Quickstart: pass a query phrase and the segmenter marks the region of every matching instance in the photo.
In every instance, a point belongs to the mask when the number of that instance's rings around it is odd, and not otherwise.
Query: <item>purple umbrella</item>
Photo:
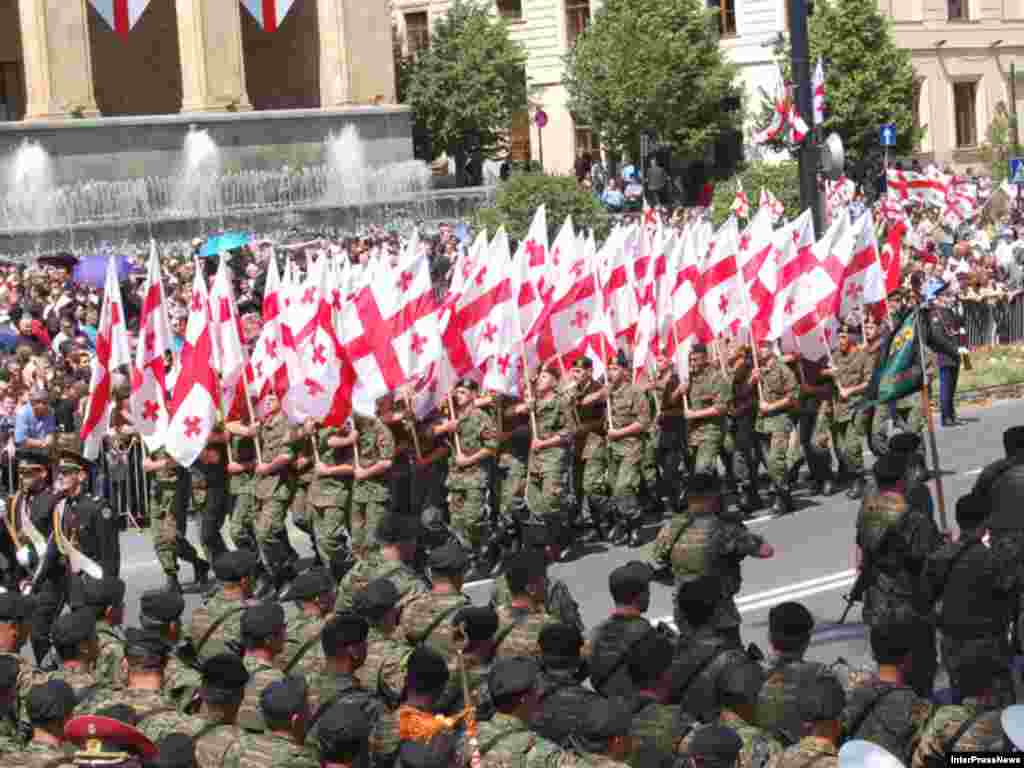
[[[110,258],[107,254],[97,254],[90,256],[84,257],[74,269],[73,278],[75,282],[86,284],[102,290],[105,282],[107,268]],[[130,274],[143,271],[140,267],[134,266],[127,256],[115,256],[114,261],[119,281],[123,280]]]

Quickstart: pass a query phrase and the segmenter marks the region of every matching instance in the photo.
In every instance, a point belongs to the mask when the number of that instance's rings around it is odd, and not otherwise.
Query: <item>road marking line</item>
[[[817,578],[791,584],[776,588],[738,597],[735,603],[740,604],[757,602],[761,600],[769,599],[781,594],[787,594],[795,591],[807,589],[834,582],[855,578],[857,570],[850,569]]]
[[[977,475],[980,474],[984,470],[979,468],[980,469],[976,469],[968,471],[964,473],[967,476]]]
[[[744,613],[775,606],[780,603],[804,598],[825,592],[846,588],[855,582],[857,577],[853,576],[839,581],[831,582],[806,589],[777,596],[756,602],[738,605],[739,612]]]

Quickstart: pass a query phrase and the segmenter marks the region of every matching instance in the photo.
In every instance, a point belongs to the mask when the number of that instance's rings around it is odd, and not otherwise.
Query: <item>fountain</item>
[[[58,225],[53,163],[49,155],[38,142],[25,139],[0,169],[0,199],[7,228],[38,228]]]
[[[202,218],[212,215],[221,208],[220,186],[223,174],[222,159],[220,150],[208,131],[199,129],[196,125],[191,125],[185,138],[183,150],[183,163],[174,197],[174,209]]]

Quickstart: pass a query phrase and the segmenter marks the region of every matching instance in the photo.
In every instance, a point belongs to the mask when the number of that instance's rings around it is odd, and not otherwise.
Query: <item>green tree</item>
[[[737,181],[742,181],[743,188],[751,204],[751,218],[758,208],[761,189],[766,189],[785,205],[785,216],[791,219],[795,218],[801,213],[798,164],[795,160],[782,162],[760,162],[752,163],[736,176],[716,186],[712,206],[712,218],[716,226],[725,221],[731,213],[731,207],[735,199],[738,186]]]
[[[612,153],[629,152],[636,158],[641,132],[652,131],[659,143],[670,145],[680,159],[698,159],[725,134],[738,130],[742,116],[737,104],[736,67],[727,61],[718,43],[718,36],[702,0],[608,0],[577,40],[567,57],[564,82],[570,97],[570,108],[581,122],[592,127]]]
[[[982,157],[989,166],[989,171],[995,184],[1001,183],[1009,174],[1009,161],[1013,152],[1011,130],[1011,120],[1005,102],[999,101],[995,108],[995,113],[986,133],[986,141],[982,148]]]
[[[597,241],[603,240],[609,232],[609,220],[607,212],[594,195],[580,188],[574,176],[560,176],[537,174],[516,174],[498,188],[493,205],[479,210],[477,214],[477,225],[487,228],[492,234],[503,224],[510,237],[516,239],[524,238],[537,208],[544,203],[546,207],[546,216],[549,229],[549,237],[553,239],[567,215],[571,215],[576,228],[593,229]]]
[[[896,124],[897,138],[896,154],[910,153],[916,148],[923,133],[913,127],[914,74],[909,50],[898,48],[892,36],[892,22],[879,11],[877,0],[816,0],[813,15],[808,19],[812,68],[819,58],[824,59],[826,100],[824,135],[834,132],[841,137],[846,148],[848,165],[864,167],[872,155],[879,152],[879,126],[890,123]],[[776,57],[788,83],[791,79],[791,49],[787,39],[776,47]],[[758,127],[765,127],[770,121],[775,94],[765,94]],[[774,148],[783,148],[783,143],[775,143]]]
[[[442,150],[454,158],[461,177],[465,155],[472,152],[477,158],[502,156],[507,144],[507,132],[513,113],[526,108],[528,91],[525,71],[526,55],[521,46],[511,39],[505,21],[491,13],[489,5],[481,0],[455,0],[445,16],[438,19],[431,33],[429,47],[403,63],[401,70],[402,95],[413,111],[415,119],[429,134],[434,152],[439,155]]]

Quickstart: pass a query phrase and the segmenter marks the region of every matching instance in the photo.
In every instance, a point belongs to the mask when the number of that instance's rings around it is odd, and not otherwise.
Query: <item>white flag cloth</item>
[[[823,64],[823,60],[819,58],[815,68],[812,85],[813,89],[813,122],[815,126],[823,124],[825,117],[826,100],[825,87],[825,78]]]
[[[221,386],[221,401],[226,416],[232,409],[239,383],[248,363],[248,357],[242,343],[241,322],[232,286],[230,271],[227,265],[227,259],[222,257],[214,279],[210,297],[212,336],[215,362]]]
[[[143,290],[143,300],[134,365],[132,371],[130,406],[135,426],[149,451],[154,451],[162,447],[169,419],[166,391],[168,386],[165,363],[165,353],[172,350],[172,336],[162,284],[160,266],[155,240],[151,245],[146,281]]]

